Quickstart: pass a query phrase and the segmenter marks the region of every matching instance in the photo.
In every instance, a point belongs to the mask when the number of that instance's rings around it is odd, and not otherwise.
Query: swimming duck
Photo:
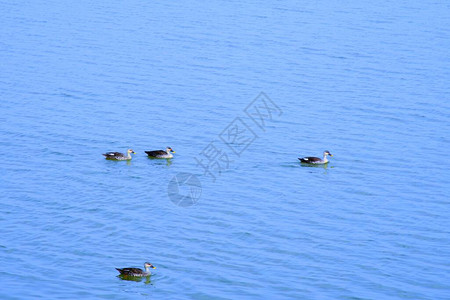
[[[122,153],[118,152],[108,152],[102,155],[106,157],[106,159],[113,160],[130,160],[132,159],[131,154],[136,154],[132,149],[128,149],[126,155]]]
[[[328,157],[328,154],[331,158],[333,155],[328,151],[324,151],[323,154],[323,159],[316,157],[311,157],[297,158],[299,159],[301,163],[318,164],[324,164],[328,163],[327,155]]]
[[[174,156],[171,154],[176,152],[170,147],[167,147],[166,150],[144,151],[149,157],[156,158],[171,158]]]
[[[120,275],[125,276],[144,277],[151,275],[150,268],[157,269],[151,263],[147,262],[144,263],[145,271],[139,268],[125,268],[119,269],[121,268],[116,268],[120,273]]]

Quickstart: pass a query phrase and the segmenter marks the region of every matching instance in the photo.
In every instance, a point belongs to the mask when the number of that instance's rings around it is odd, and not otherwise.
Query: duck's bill
[[[153,269],[156,269],[156,267],[152,266]]]
[[[132,153],[135,154],[137,153],[133,151]]]
[[[334,155],[330,154],[328,154],[332,157]]]
[[[176,153],[176,152],[172,150],[171,153]]]

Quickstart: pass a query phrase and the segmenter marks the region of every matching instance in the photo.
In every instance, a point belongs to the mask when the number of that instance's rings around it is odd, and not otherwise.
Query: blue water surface
[[[446,1],[194,1],[56,1],[0,1],[0,141],[3,154],[0,175],[0,299],[368,299],[450,299],[449,139],[450,95],[450,4]],[[146,260],[158,267],[149,279],[134,281],[120,279],[114,267],[142,267]],[[334,154],[327,166],[313,167],[299,165],[298,156],[320,156],[325,149]],[[101,154],[108,151],[125,151],[130,147],[138,153],[129,162],[106,161]],[[168,145],[176,151],[173,160],[149,160],[143,151],[164,149]],[[179,190],[169,184],[183,172],[200,181],[201,189],[179,181]],[[271,114],[260,105],[261,118],[251,113],[256,104],[271,103]],[[235,128],[246,133],[239,143],[230,143]],[[192,200],[187,206],[172,200],[170,193]]]

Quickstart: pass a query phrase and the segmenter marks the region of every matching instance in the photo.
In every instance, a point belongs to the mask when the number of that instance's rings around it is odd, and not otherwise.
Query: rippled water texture
[[[447,1],[379,1],[373,4],[356,1],[153,1],[0,1],[0,141],[2,150],[0,224],[0,299],[97,299],[101,298],[206,299],[446,299],[450,296],[449,148],[450,8]],[[260,128],[244,110],[263,91],[277,108]],[[120,280],[114,267],[142,267],[146,260],[158,267],[150,278],[139,281]],[[224,143],[237,121],[247,126],[247,148],[236,153]],[[297,157],[320,155],[326,149],[335,155],[326,167],[300,166]],[[196,159],[206,162],[207,154],[229,159],[220,173],[207,174]],[[125,151],[129,147],[138,152],[130,162],[107,161],[101,154],[110,151]],[[170,161],[148,159],[143,151],[162,149],[170,145],[176,152]],[[176,194],[187,198],[169,198]]]

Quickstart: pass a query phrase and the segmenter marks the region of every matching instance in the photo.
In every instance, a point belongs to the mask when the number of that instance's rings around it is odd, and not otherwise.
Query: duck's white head
[[[127,152],[129,154],[135,154],[137,153],[132,150],[132,149],[128,149]]]
[[[147,262],[144,263],[145,268],[151,268],[156,269],[156,267],[154,267],[151,263]]]
[[[175,153],[175,152],[171,147],[167,147],[166,150],[167,153]]]
[[[325,157],[328,156],[332,157],[333,156],[327,149],[325,152],[324,150],[324,155]]]

